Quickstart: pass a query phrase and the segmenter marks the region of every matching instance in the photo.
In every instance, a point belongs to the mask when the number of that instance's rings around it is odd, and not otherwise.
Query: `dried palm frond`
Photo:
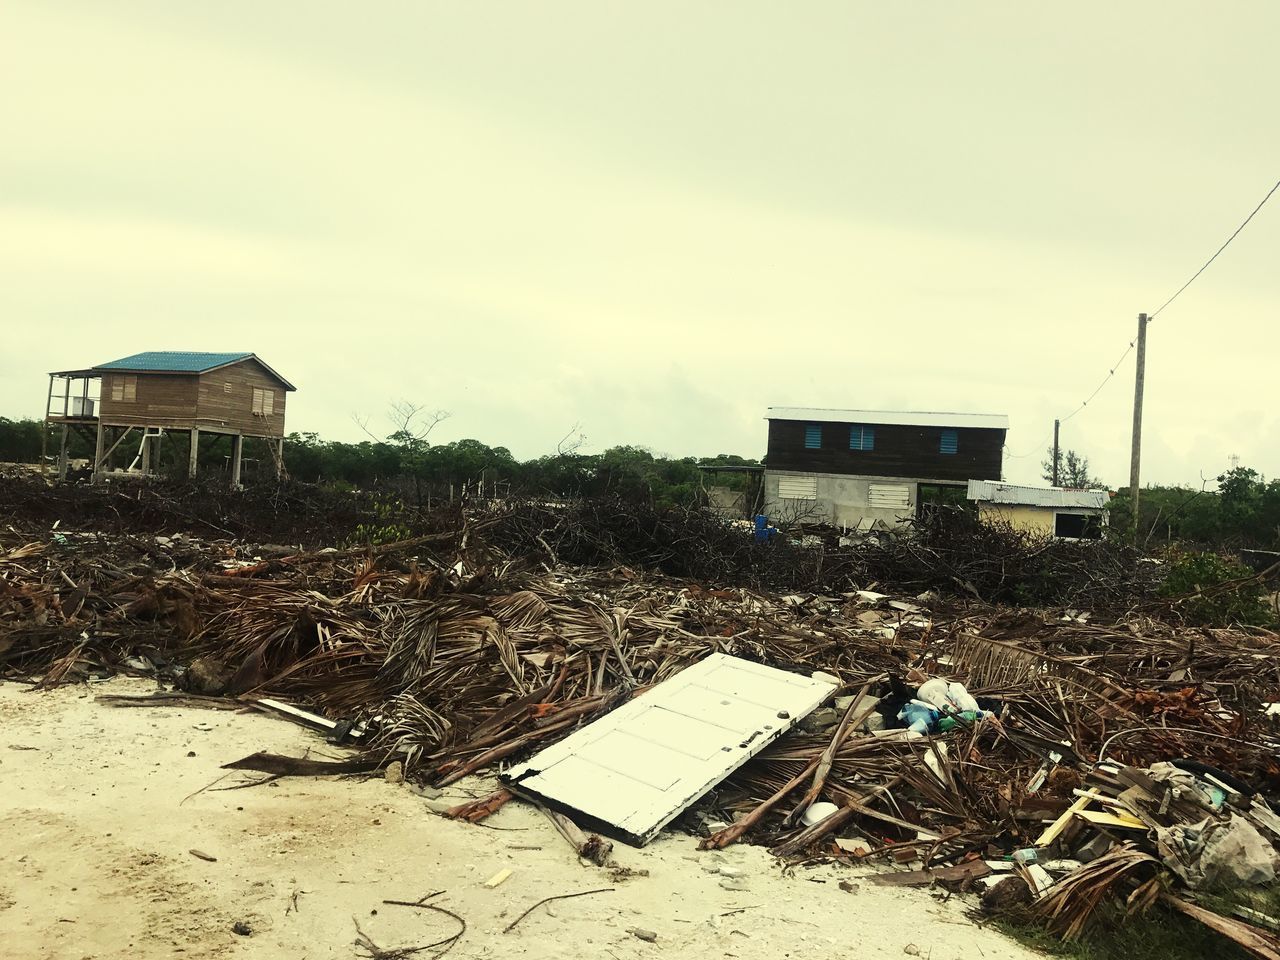
[[[1139,913],[1149,908],[1158,897],[1161,890],[1159,876],[1160,860],[1138,849],[1131,843],[1125,843],[1069,874],[1050,889],[1035,906],[1034,912],[1044,919],[1049,928],[1066,940],[1077,940],[1084,931],[1097,908],[1106,900],[1119,892],[1118,887],[1136,881],[1139,885],[1127,899],[1128,911]]]
[[[418,766],[423,757],[445,740],[451,726],[448,720],[410,694],[404,693],[398,695],[387,704],[382,718],[380,730],[374,742],[374,748],[389,750],[404,763],[404,770],[409,771]]]

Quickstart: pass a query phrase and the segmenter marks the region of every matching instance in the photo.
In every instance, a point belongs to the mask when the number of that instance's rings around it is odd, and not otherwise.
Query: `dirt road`
[[[483,825],[460,824],[432,815],[423,796],[382,780],[290,779],[244,789],[224,789],[256,776],[235,774],[198,793],[225,773],[219,765],[261,749],[301,754],[328,750],[318,736],[271,717],[198,709],[113,709],[93,702],[99,693],[146,695],[155,687],[148,681],[118,680],[39,694],[17,684],[0,684],[0,958],[64,960],[91,958],[348,958],[358,956],[356,923],[381,948],[427,945],[453,935],[458,923],[444,915],[382,903],[446,891],[431,901],[459,915],[468,925],[449,957],[734,957],[752,960],[825,957],[902,958],[911,943],[932,960],[1012,960],[1036,955],[965,920],[959,903],[941,904],[925,892],[878,888],[862,880],[856,893],[842,892],[837,881],[857,877],[839,868],[802,869],[789,878],[762,849],[740,845],[719,853],[700,853],[690,836],[666,834],[642,851],[618,846],[617,861],[650,875],[620,879],[578,863],[567,845],[537,811],[514,801]],[[542,897],[608,887],[614,890],[539,907],[508,934],[502,928]],[[449,793],[460,798],[488,792],[492,784],[474,780]],[[491,890],[483,882],[506,867],[512,877]],[[638,939],[630,928],[657,933],[656,943]],[[441,947],[414,955],[434,958]]]

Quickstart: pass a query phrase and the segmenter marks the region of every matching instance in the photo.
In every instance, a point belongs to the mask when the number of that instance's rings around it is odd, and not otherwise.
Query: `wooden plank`
[[[136,428],[132,427],[128,427],[102,455],[98,459],[95,465],[95,472],[101,470],[104,463],[108,462],[114,452],[120,445],[132,432]]]
[[[1036,847],[1046,847],[1055,841],[1072,821],[1073,815],[1083,810],[1092,800],[1088,797],[1081,797],[1074,802],[1055,822],[1045,829],[1035,843]]]
[[[939,868],[898,873],[875,874],[871,879],[874,884],[888,886],[925,886],[937,880],[956,882],[980,879],[989,875],[994,871],[981,859]]]
[[[1147,830],[1148,826],[1140,820],[1134,818],[1101,811],[1079,810],[1075,812],[1075,816],[1080,818],[1095,826],[1107,826],[1128,829]]]

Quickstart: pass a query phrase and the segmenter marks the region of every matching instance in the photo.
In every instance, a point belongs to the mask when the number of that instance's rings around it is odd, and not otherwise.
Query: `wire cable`
[[[1169,299],[1150,315],[1149,320],[1153,320],[1201,275],[1227,247],[1261,209],[1270,198],[1280,187],[1279,179],[1249,215],[1222,245],[1197,272],[1172,295]]]
[[[1086,407],[1112,378],[1122,363],[1135,346],[1135,340],[1131,340],[1125,350],[1111,367],[1108,373],[1094,390],[1081,404],[1065,417],[1061,418],[1061,422],[1065,422],[1071,419]]]
[[[1156,310],[1148,317],[1148,322],[1152,321],[1200,276],[1205,271],[1242,231],[1280,187],[1279,179],[1253,210],[1199,270]],[[1117,360],[1109,369],[1108,373],[1088,397],[1077,406],[1071,413],[1060,419],[1059,423],[1065,423],[1081,412],[1101,391],[1113,377],[1130,352],[1135,348],[1136,340],[1130,340],[1126,348]],[[1005,455],[1012,459],[1022,459],[1037,453],[1052,434],[1052,430],[1033,448],[1024,454],[1012,454],[1005,448]]]
[[[1083,410],[1101,391],[1113,377],[1130,352],[1134,349],[1136,341],[1131,340],[1125,350],[1109,369],[1108,373],[1088,397],[1083,401],[1068,415],[1060,419],[1059,423],[1065,423]],[[1048,438],[1052,436],[1052,429],[1043,440],[1025,454],[1007,454],[1012,459],[1021,459],[1032,455],[1038,452]]]

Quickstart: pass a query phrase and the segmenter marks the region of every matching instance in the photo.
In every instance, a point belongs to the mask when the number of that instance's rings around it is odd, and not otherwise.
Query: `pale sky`
[[[578,421],[592,451],[628,442],[673,455],[763,454],[767,405],[997,412],[1011,416],[1005,478],[1035,482],[1045,435],[1095,387],[1132,337],[1138,312],[1154,310],[1202,264],[1280,177],[1280,132],[1273,101],[1280,84],[1280,3],[754,2],[407,2],[103,0],[0,0],[0,416],[41,416],[49,370],[100,363],[142,350],[253,350],[300,388],[289,398],[288,429],[361,440],[353,413],[387,433],[386,405],[401,397],[452,413],[432,439],[476,438],[528,458],[548,451]],[[1230,456],[1279,476],[1280,194],[1150,329],[1143,481],[1195,483],[1222,472]],[[1062,434],[1113,487],[1127,483],[1133,357]]]

